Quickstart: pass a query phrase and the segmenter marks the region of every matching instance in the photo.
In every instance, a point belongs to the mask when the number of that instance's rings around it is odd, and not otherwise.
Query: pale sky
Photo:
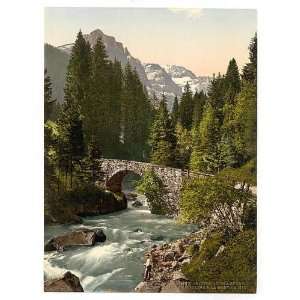
[[[240,68],[248,61],[248,45],[257,30],[256,15],[256,10],[234,9],[179,9],[157,8],[91,8],[74,7],[70,8],[45,8],[45,42],[56,46],[74,42],[77,32],[81,29],[83,33],[89,33],[96,29],[100,29],[107,35],[113,36],[127,47],[131,55],[139,59],[144,63],[172,64],[181,65],[191,70],[197,75],[211,75],[218,72],[225,73],[229,60],[234,56]]]

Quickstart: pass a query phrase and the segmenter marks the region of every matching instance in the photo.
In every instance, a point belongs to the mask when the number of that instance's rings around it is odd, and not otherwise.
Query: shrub
[[[200,283],[206,283],[206,289],[205,287],[200,291],[205,292],[210,292],[214,291],[221,292],[225,292],[254,293],[256,290],[256,234],[254,230],[248,230],[240,233],[226,243],[224,251],[217,256],[215,255],[223,241],[221,235],[213,235],[205,241],[198,255],[193,258],[190,264],[184,266],[182,270],[188,279]],[[199,289],[195,290],[199,292]]]
[[[163,215],[168,213],[168,208],[166,207],[165,200],[164,198],[166,193],[165,188],[162,182],[158,176],[151,170],[147,171],[146,171],[142,179],[137,183],[136,190],[146,196],[151,213]]]

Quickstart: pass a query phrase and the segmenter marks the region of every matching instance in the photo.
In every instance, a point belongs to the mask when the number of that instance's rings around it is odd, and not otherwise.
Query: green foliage
[[[240,93],[237,98],[237,102],[233,112],[234,116],[233,124],[234,132],[234,144],[240,159],[240,164],[256,156],[257,138],[257,102],[256,87],[249,83],[245,82]]]
[[[200,93],[196,92],[193,97],[193,104],[194,102],[193,112],[192,123],[192,127],[194,127],[198,126],[202,118],[203,113],[207,100],[207,96],[201,91]]]
[[[254,293],[256,290],[256,233],[252,230],[248,230],[238,234],[238,235],[228,241],[225,245],[224,251],[216,256],[218,250],[222,243],[222,239],[221,235],[213,235],[207,238],[201,248],[200,252],[197,256],[193,257],[191,263],[183,267],[183,272],[189,280],[200,282],[206,282],[209,287],[200,291],[205,292],[225,292]],[[233,286],[227,283],[234,283],[241,284]]]
[[[44,44],[44,55],[45,67],[49,76],[50,76],[53,84],[52,88],[53,98],[56,99],[58,103],[63,103],[64,95],[64,88],[67,68],[69,60],[69,55],[63,51],[60,50],[48,44]]]
[[[168,208],[165,203],[164,199],[166,192],[165,188],[162,182],[158,176],[156,175],[154,171],[150,170],[149,170],[144,174],[143,178],[137,183],[136,190],[146,196],[151,213],[156,214],[164,215],[164,214],[168,213]]]
[[[178,121],[179,117],[179,108],[178,99],[176,95],[175,97],[172,109],[171,116],[172,123],[173,127],[175,127]]]
[[[180,122],[176,124],[176,140],[177,140],[175,156],[175,166],[181,168],[187,168],[190,158],[192,147],[192,143],[191,132],[182,126]]]
[[[241,89],[241,84],[239,72],[237,64],[234,58],[232,58],[229,63],[225,77],[225,84],[226,88],[225,99],[225,103],[228,104],[233,104],[236,96],[240,91]]]
[[[240,170],[238,170],[236,175],[232,169],[231,173],[228,171],[216,176],[208,176],[208,177],[192,179],[185,182],[181,192],[180,201],[180,220],[183,222],[188,223],[211,224],[217,228],[225,229],[233,233],[243,230],[243,218],[245,205],[246,206],[254,201],[254,197],[246,186],[238,177]],[[238,183],[242,184],[240,188],[236,188]]]
[[[250,83],[254,85],[255,87],[257,84],[257,35],[255,32],[255,35],[251,41],[251,42],[249,46],[249,58],[250,62],[245,65],[243,69],[243,72],[242,77],[245,81]]]
[[[150,159],[152,163],[162,165],[171,166],[174,164],[175,154],[176,141],[175,130],[173,126],[172,121],[169,116],[164,94],[158,110],[155,115],[153,123],[150,129],[149,143],[151,150]]]
[[[148,150],[147,143],[149,126],[151,121],[151,105],[136,71],[137,70],[132,70],[131,66],[127,63],[124,73],[124,84],[122,92],[121,115],[122,140],[125,149],[127,153],[125,153],[124,158],[134,160],[144,161],[147,157]]]
[[[212,105],[208,103],[203,114],[203,118],[199,125],[193,129],[192,137],[193,135],[193,146],[190,163],[191,169],[195,171],[208,172],[216,172],[219,168],[218,138],[219,134],[219,123],[216,115],[215,110]]]
[[[182,126],[187,129],[190,130],[192,126],[193,110],[194,105],[193,102],[193,96],[190,87],[189,83],[187,82],[184,88],[184,91],[182,95],[179,107],[179,119],[181,123]]]

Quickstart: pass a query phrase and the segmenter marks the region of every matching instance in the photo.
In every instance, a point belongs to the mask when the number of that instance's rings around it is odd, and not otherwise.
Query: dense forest
[[[52,96],[52,84],[46,70],[44,78],[45,136],[45,211],[53,209],[69,192],[81,193],[95,189],[95,182],[102,175],[94,172],[96,160],[102,157],[151,162],[160,165],[190,170],[194,174],[207,174],[207,177],[191,177],[184,182],[180,197],[180,221],[205,225],[210,224],[214,215],[214,231],[206,243],[208,248],[227,243],[229,250],[215,262],[215,257],[204,257],[202,252],[195,255],[190,265],[186,266],[185,273],[190,279],[205,280],[235,280],[236,276],[242,279],[251,281],[251,292],[254,288],[256,275],[256,198],[251,189],[256,183],[256,141],[257,41],[256,34],[249,45],[249,60],[240,73],[236,61],[233,57],[229,62],[226,74],[213,77],[207,94],[200,92],[192,93],[188,81],[180,99],[175,98],[172,111],[168,111],[165,95],[148,95],[135,70],[128,63],[123,70],[119,61],[108,60],[103,43],[100,38],[92,49],[80,31],[73,47],[67,71],[64,93],[64,103],[60,106]],[[164,188],[154,173],[149,171],[139,183],[138,189],[146,194],[154,213],[166,214],[167,209],[157,198],[163,199]],[[198,266],[207,260],[211,267],[198,273]],[[228,259],[232,261],[236,272],[229,272],[225,264]],[[159,97],[159,106],[152,106],[153,98]],[[248,259],[242,254],[248,249],[252,249]]]

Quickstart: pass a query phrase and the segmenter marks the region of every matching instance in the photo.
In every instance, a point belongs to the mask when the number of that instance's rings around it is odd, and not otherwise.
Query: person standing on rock
[[[152,265],[152,260],[150,255],[148,253],[146,263],[144,264],[145,268],[144,277],[144,281],[146,281],[150,280]]]

